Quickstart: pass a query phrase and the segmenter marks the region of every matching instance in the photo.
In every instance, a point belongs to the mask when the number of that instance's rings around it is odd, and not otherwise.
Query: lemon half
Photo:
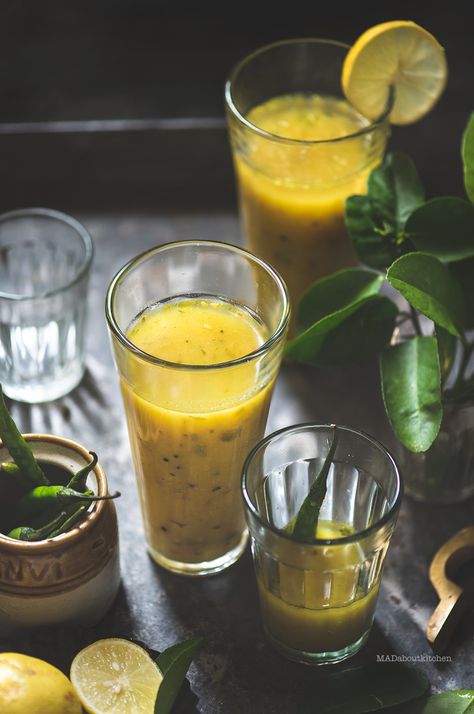
[[[70,675],[72,683],[84,707],[89,714],[149,714],[153,714],[157,693],[163,677],[157,666],[143,648],[125,639],[113,638],[100,640],[80,651],[73,660]]]
[[[347,99],[358,111],[371,120],[379,118],[385,110],[389,101],[390,87],[394,88],[393,108],[390,114],[391,123],[401,125],[413,123],[419,120],[433,108],[445,88],[448,74],[446,58],[443,48],[429,32],[411,21],[391,21],[374,26],[361,35],[349,51],[345,59],[342,74],[342,86]]]

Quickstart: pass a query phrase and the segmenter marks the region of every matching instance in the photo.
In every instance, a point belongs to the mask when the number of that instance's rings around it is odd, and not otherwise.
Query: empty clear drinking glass
[[[250,454],[244,466],[243,490],[265,631],[270,642],[282,653],[293,660],[318,664],[338,662],[354,654],[367,639],[372,623],[384,561],[400,504],[401,485],[397,465],[384,447],[369,436],[346,427],[338,427],[338,443],[328,478],[326,497],[322,505],[314,539],[303,543],[292,534],[292,523],[322,466],[332,443],[334,428],[328,425],[300,425],[282,430],[264,439]]]
[[[14,399],[31,403],[53,400],[66,394],[78,384],[84,372],[84,347],[87,289],[93,254],[93,244],[88,232],[78,221],[60,212],[42,208],[32,208],[9,212],[0,216],[0,380],[7,395]]]

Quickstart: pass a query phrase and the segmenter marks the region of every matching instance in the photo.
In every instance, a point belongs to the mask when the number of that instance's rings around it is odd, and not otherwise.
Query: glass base
[[[201,577],[216,574],[226,569],[236,562],[242,555],[247,545],[249,531],[245,530],[237,546],[223,555],[213,560],[196,563],[182,562],[170,559],[148,545],[148,550],[151,557],[156,563],[167,570],[176,574],[190,576],[199,576]]]
[[[288,659],[295,662],[310,665],[320,665],[335,664],[343,661],[351,657],[357,653],[365,643],[368,638],[370,630],[368,630],[355,642],[340,650],[329,652],[307,652],[294,649],[274,638],[268,630],[264,627],[266,637],[271,645],[282,655]]]
[[[72,365],[70,369],[64,374],[43,380],[13,384],[6,381],[3,384],[3,391],[9,398],[18,401],[32,404],[52,401],[65,396],[75,388],[81,382],[86,366],[82,363]]]

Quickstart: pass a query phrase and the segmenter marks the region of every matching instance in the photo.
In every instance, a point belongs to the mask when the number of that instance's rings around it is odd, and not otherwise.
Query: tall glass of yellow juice
[[[244,551],[247,535],[240,491],[240,474],[245,457],[264,432],[273,385],[277,375],[289,319],[289,304],[285,284],[272,268],[248,252],[226,244],[201,241],[185,241],[160,246],[129,262],[113,279],[107,295],[106,313],[124,402],[148,548],[156,562],[175,573],[205,575],[220,571],[234,562]]]
[[[388,110],[375,122],[370,122],[353,109],[342,95],[341,78],[343,62],[349,48],[341,43],[314,39],[299,39],[274,43],[256,51],[237,65],[227,81],[225,94],[228,123],[237,181],[241,216],[247,247],[278,270],[288,285],[292,303],[295,307],[308,286],[317,279],[355,262],[355,257],[344,227],[344,202],[348,196],[365,192],[369,172],[382,160],[388,134]]]
[[[355,654],[366,641],[372,624],[383,566],[401,500],[401,482],[396,464],[384,447],[369,436],[346,427],[338,427],[338,443],[329,475],[327,491],[312,541],[297,541],[291,531],[295,518],[326,458],[334,434],[332,426],[306,424],[284,429],[266,438],[254,448],[245,463],[242,482],[264,628],[268,639],[281,653],[293,660],[315,664],[337,663]]]

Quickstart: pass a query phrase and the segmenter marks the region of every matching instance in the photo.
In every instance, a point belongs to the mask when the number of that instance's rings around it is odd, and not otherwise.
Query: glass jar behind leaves
[[[474,402],[445,404],[443,419],[439,433],[430,449],[426,452],[414,453],[398,444],[398,462],[403,473],[406,493],[417,500],[435,503],[452,503],[464,500],[474,495]]]

